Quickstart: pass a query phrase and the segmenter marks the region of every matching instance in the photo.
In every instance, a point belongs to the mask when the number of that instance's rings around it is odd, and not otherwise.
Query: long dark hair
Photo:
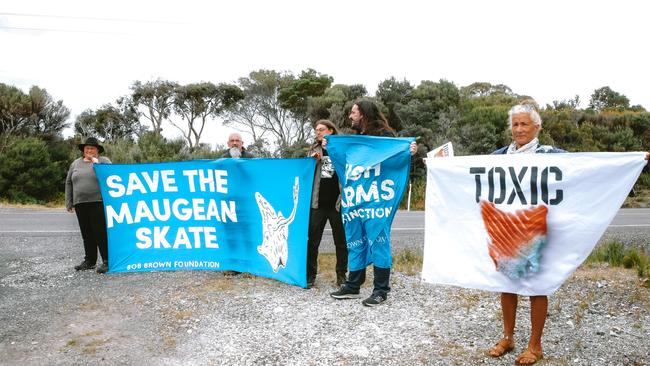
[[[359,122],[360,133],[368,135],[383,136],[389,134],[393,136],[396,136],[395,130],[391,128],[386,118],[374,102],[367,100],[360,100],[355,102],[362,116]]]

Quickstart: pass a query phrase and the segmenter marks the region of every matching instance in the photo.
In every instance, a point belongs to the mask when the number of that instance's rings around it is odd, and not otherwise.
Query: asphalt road
[[[67,212],[62,209],[33,209],[0,207],[0,236],[40,237],[80,235],[75,215]],[[642,246],[650,250],[650,209],[620,209],[601,240],[617,240],[629,245]],[[392,229],[392,243],[394,249],[422,249],[424,240],[424,211],[398,211]],[[329,228],[327,226],[320,251],[329,252],[334,251]]]

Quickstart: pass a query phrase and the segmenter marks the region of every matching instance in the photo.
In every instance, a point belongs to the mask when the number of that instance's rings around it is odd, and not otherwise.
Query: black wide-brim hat
[[[84,143],[78,145],[79,150],[84,151],[84,147],[87,146],[94,146],[98,148],[99,153],[103,153],[104,149],[102,145],[100,145],[98,140],[94,137],[90,137],[86,139],[85,143]]]

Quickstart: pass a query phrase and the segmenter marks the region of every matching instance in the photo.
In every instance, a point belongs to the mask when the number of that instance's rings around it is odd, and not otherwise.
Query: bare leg
[[[515,325],[517,305],[518,303],[518,298],[516,294],[506,293],[501,293],[501,304],[503,317],[504,333],[504,337],[511,339],[513,339]]]
[[[530,296],[531,306],[531,334],[527,349],[516,358],[516,363],[527,365],[533,364],[543,357],[541,340],[546,317],[547,316],[548,300],[547,296]]]
[[[541,340],[546,317],[547,316],[548,302],[548,296],[530,296],[531,306],[531,327],[532,327],[530,340],[528,346],[532,350],[541,352],[542,348]]]
[[[504,334],[503,338],[492,348],[489,350],[489,354],[493,357],[499,357],[509,352],[514,349],[514,331],[518,298],[516,294],[506,293],[501,293],[501,304],[503,320]]]

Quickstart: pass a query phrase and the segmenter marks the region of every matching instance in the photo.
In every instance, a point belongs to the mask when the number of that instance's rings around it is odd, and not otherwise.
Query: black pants
[[[336,258],[336,270],[337,278],[345,278],[347,270],[348,258],[347,246],[344,229],[340,213],[335,207],[327,208],[321,207],[317,209],[311,209],[310,213],[309,232],[307,258],[307,279],[315,279],[317,272],[317,264],[318,250],[322,237],[326,222],[329,220],[332,231],[335,246]]]
[[[374,296],[378,295],[386,299],[388,294],[390,291],[389,283],[390,277],[390,268],[382,268],[374,266],[374,279],[373,281],[374,287],[372,295]],[[356,271],[350,271],[348,279],[344,286],[350,290],[359,291],[361,285],[365,282],[366,276],[366,268]]]
[[[84,244],[85,256],[85,261],[94,265],[97,260],[97,247],[104,262],[108,262],[108,256],[107,233],[104,209],[102,202],[88,202],[86,203],[79,203],[74,206]]]

